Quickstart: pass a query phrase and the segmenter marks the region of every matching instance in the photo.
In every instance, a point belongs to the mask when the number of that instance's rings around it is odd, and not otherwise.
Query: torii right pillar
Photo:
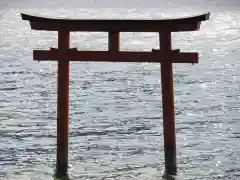
[[[163,120],[163,129],[164,139],[165,161],[165,168],[167,173],[170,174],[176,174],[177,170],[176,161],[176,144],[175,125],[175,121],[174,104],[174,100],[173,79],[173,70],[172,65],[173,64],[166,61],[162,63],[161,64],[161,74],[162,94],[162,98]],[[163,50],[171,50],[171,32],[161,32],[160,34],[159,32],[160,44],[160,49]]]
[[[176,142],[175,121],[174,101],[173,74],[173,70],[172,63],[173,61],[170,56],[169,59],[171,61],[163,61],[161,64],[161,74],[162,96],[162,102],[163,124],[164,145],[165,165],[165,173],[169,175],[176,175],[177,173],[177,168],[176,147]],[[159,32],[159,39],[160,51],[172,51],[171,31],[163,31]],[[205,20],[209,19],[210,13],[209,13],[205,16]],[[152,51],[158,51],[156,50],[152,49],[154,50]]]

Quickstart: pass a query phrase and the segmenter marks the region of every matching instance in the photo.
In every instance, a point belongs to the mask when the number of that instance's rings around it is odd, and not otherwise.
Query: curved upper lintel
[[[65,29],[69,31],[103,31],[108,32],[112,31],[123,32],[154,32],[169,31],[173,32],[182,31],[190,31],[199,30],[201,21],[209,20],[210,13],[206,13],[201,15],[189,17],[174,19],[170,19],[148,20],[144,19],[140,20],[139,19],[135,20],[131,19],[132,20],[126,19],[59,19],[47,18],[29,15],[25,14],[21,14],[23,20],[29,20],[32,29],[38,30],[57,31],[61,29]]]

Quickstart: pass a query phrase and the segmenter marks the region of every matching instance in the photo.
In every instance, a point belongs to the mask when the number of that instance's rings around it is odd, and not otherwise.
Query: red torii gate
[[[165,160],[165,169],[167,174],[176,174],[177,170],[176,163],[176,144],[175,125],[174,102],[173,77],[172,63],[198,63],[198,53],[194,52],[188,53],[182,52],[178,49],[172,51],[171,40],[171,32],[190,31],[195,31],[200,29],[201,21],[209,20],[210,13],[192,17],[176,19],[148,20],[112,20],[74,19],[54,19],[32,16],[25,14],[21,14],[23,20],[28,20],[32,30],[58,31],[58,49],[52,48],[49,50],[33,50],[33,59],[40,61],[58,61],[58,84],[57,88],[58,92],[57,101],[57,159],[56,172],[61,176],[67,175],[68,161],[68,144],[69,122],[69,61],[82,61],[115,62],[150,62],[161,63],[162,102],[163,108],[163,124],[164,138]],[[159,32],[160,49],[158,50],[153,49],[152,52],[119,51],[120,42],[119,41],[120,32]],[[108,32],[108,51],[79,51],[75,48],[70,49],[70,31],[77,31]]]

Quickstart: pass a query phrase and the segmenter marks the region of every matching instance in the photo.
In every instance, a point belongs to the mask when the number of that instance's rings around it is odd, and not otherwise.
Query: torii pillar
[[[171,42],[171,32],[192,31],[200,30],[201,21],[209,20],[210,13],[202,15],[177,19],[151,20],[100,20],[86,19],[82,20],[62,19],[54,19],[32,16],[25,14],[21,14],[23,20],[28,20],[33,30],[58,31],[58,49],[50,48],[50,50],[33,50],[33,59],[40,61],[58,61],[58,75],[57,122],[57,174],[62,176],[67,175],[68,163],[68,144],[69,122],[69,61],[81,61],[114,62],[138,62],[161,63],[162,102],[163,110],[163,126],[165,158],[165,169],[167,174],[173,175],[177,173],[176,152],[175,122],[174,103],[173,74],[172,63],[198,63],[198,53],[194,52],[188,53],[182,52],[178,49],[172,51]],[[148,52],[134,51],[119,51],[120,44],[119,37],[120,32],[159,32],[160,49]],[[70,32],[74,31],[109,32],[109,51],[78,51],[76,48],[70,49],[69,45],[70,41]]]

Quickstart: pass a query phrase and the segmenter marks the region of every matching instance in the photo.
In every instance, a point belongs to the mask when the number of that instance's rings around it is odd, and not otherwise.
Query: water
[[[57,17],[102,18],[157,18],[176,17],[211,12],[211,20],[203,23],[199,32],[173,33],[173,48],[179,48],[183,51],[195,51],[200,53],[200,63],[196,65],[180,64],[174,66],[175,105],[176,113],[177,148],[178,173],[175,180],[218,180],[235,180],[240,178],[240,120],[239,116],[240,108],[240,60],[240,13],[237,4],[231,3],[227,5],[223,3],[216,8],[213,1],[211,6],[205,3],[194,6],[181,6],[177,0],[168,10],[161,7],[118,9],[94,8],[55,7],[45,8],[44,2],[36,4],[29,2],[27,7],[8,5],[1,8],[0,15],[0,35],[1,39],[0,48],[0,128],[0,180],[18,179],[31,180],[52,180],[55,167],[56,153],[56,62],[36,62],[32,60],[32,50],[56,47],[56,33],[31,31],[28,23],[21,20],[20,12]],[[73,62],[71,66],[70,111],[69,174],[72,179],[126,179],[157,180],[161,179],[164,171],[164,165],[161,100],[160,65],[143,63],[79,63]],[[121,33],[121,50],[140,50],[147,51],[158,46],[158,40],[157,33]],[[102,50],[107,49],[107,38],[106,33],[71,33],[71,47],[76,47],[83,50]]]

